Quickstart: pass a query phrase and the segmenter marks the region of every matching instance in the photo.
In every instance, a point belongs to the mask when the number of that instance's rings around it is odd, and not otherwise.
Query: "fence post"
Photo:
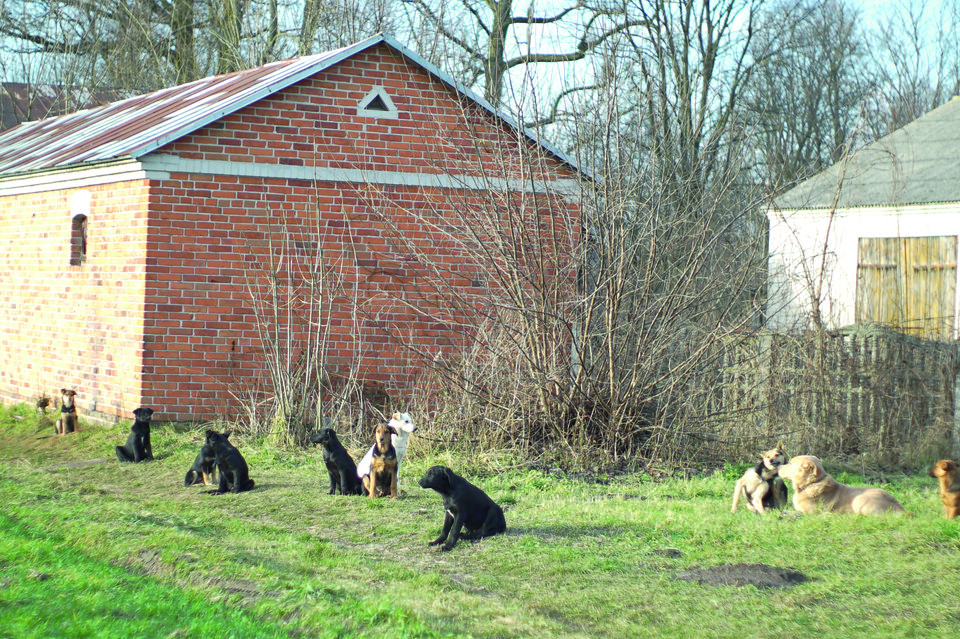
[[[958,358],[960,358],[960,352],[957,351],[958,345],[954,344],[954,365],[952,368],[952,373],[954,377],[953,420],[952,437],[951,446],[953,459],[960,457],[960,405],[958,405],[958,398],[960,398],[960,375],[957,374],[958,362]]]

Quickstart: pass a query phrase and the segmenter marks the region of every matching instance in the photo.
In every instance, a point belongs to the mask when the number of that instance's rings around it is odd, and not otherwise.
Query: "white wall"
[[[915,237],[960,235],[960,203],[953,203],[884,209],[877,207],[840,210],[833,214],[824,210],[768,211],[770,225],[767,315],[769,326],[777,331],[809,327],[812,307],[811,294],[822,280],[820,312],[828,328],[837,328],[854,323],[857,268],[858,240],[862,237]]]

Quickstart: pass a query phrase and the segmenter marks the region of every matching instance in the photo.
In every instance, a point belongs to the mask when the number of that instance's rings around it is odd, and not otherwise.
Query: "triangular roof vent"
[[[395,106],[383,87],[375,87],[358,103],[358,115],[366,117],[391,118],[398,118],[398,112]]]

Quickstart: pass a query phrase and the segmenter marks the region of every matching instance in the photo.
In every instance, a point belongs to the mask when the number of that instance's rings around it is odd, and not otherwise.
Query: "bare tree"
[[[34,60],[44,60],[42,78],[34,72],[23,80],[53,84],[75,84],[91,89],[107,88],[122,92],[137,93],[183,83],[216,73],[228,73],[286,57],[339,47],[393,27],[391,5],[385,0],[352,0],[348,4],[307,0],[219,0],[154,2],[150,0],[108,0],[92,3],[75,0],[0,0],[0,47],[4,60],[29,59],[31,67],[38,68]]]
[[[873,83],[869,73],[867,34],[862,27],[859,13],[843,0],[831,0],[827,2],[779,2],[764,12],[757,42],[751,51],[755,71],[745,101],[757,140],[759,175],[771,191],[778,192],[838,161],[858,123],[864,98],[870,93]]]
[[[911,2],[905,0],[894,5],[878,27],[871,46],[873,71],[876,76],[874,91],[870,94],[871,120],[874,135],[878,137],[903,126],[943,103],[960,92],[960,49],[957,44],[960,34],[960,3],[954,0],[938,4],[936,10],[923,1]]]
[[[419,49],[440,57],[456,58],[455,67],[468,86],[481,82],[485,99],[492,104],[500,105],[506,89],[506,75],[510,70],[521,66],[572,62],[584,59],[608,38],[642,24],[642,20],[631,18],[627,6],[612,0],[593,0],[586,2],[573,2],[549,11],[537,12],[532,2],[524,14],[517,11],[512,0],[460,0],[455,4],[439,0],[407,0],[415,9],[420,23],[412,30]],[[438,34],[444,42],[436,42],[434,34]],[[563,33],[559,38],[550,33]]]

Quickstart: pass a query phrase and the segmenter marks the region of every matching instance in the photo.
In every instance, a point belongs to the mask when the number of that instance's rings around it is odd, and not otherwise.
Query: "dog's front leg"
[[[362,484],[364,489],[367,493],[369,498],[375,498],[376,494],[376,483],[372,473],[363,476],[362,480]]]
[[[459,539],[463,524],[463,520],[459,510],[453,518],[449,537],[446,542],[441,548],[442,551],[449,551],[454,547]]]
[[[328,478],[330,483],[330,487],[328,493],[330,495],[336,495],[338,478],[342,481],[342,478],[339,478],[337,473],[328,469]]]
[[[347,470],[341,469],[339,477],[340,482],[339,486],[341,495],[346,495],[349,485],[350,474]]]
[[[439,537],[433,541],[429,542],[428,546],[434,546],[444,542],[447,538],[454,521],[453,515],[448,511],[446,511],[443,526]]]
[[[136,442],[133,447],[134,455],[134,462],[138,463],[147,460],[146,451],[142,438],[140,441]]]
[[[228,475],[230,471],[220,464],[217,469],[219,477],[217,490],[212,494],[224,494],[229,490]]]
[[[762,514],[765,512],[762,501],[769,491],[769,486],[767,482],[763,482],[755,489],[750,501],[753,508],[757,513]]]

